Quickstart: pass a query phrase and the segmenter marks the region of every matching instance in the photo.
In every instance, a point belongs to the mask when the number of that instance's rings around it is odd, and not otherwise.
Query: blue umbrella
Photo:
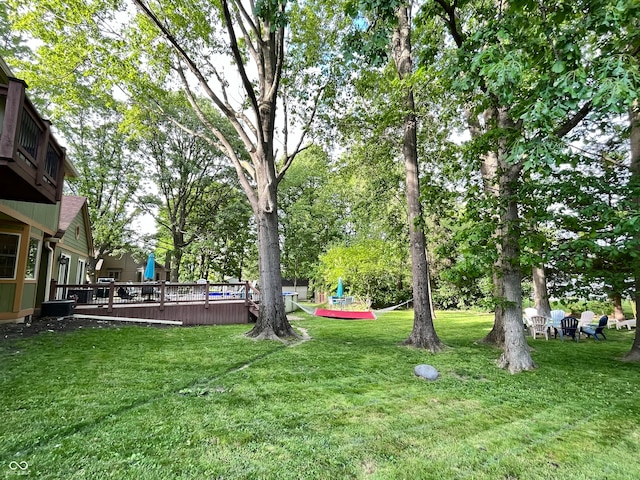
[[[147,264],[144,273],[144,279],[147,280],[152,280],[152,282],[155,278],[155,258],[154,253],[151,253],[148,258]]]
[[[339,298],[343,297],[344,293],[343,282],[341,277],[339,277],[338,282],[337,291],[337,295]]]

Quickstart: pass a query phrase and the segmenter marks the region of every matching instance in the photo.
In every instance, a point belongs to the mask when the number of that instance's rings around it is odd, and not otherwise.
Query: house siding
[[[33,308],[36,300],[37,283],[32,281],[23,285],[23,289],[21,309],[25,310]]]
[[[4,312],[12,312],[13,310],[14,299],[16,291],[16,282],[12,283],[0,283],[0,314]]]
[[[52,205],[6,200],[0,200],[0,211],[24,223],[34,226],[53,235],[57,230],[60,208],[60,204]]]

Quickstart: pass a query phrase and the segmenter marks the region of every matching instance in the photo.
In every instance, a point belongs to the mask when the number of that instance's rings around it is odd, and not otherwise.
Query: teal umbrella
[[[344,294],[344,290],[342,278],[340,276],[338,280],[337,292],[337,296],[340,298],[342,298]]]
[[[148,258],[146,267],[144,273],[144,279],[153,281],[155,278],[155,258],[154,253],[151,253]]]

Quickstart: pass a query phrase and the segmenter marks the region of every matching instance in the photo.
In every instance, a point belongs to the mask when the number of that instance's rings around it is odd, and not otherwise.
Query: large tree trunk
[[[536,368],[530,355],[522,323],[522,296],[519,239],[520,237],[517,194],[520,166],[508,163],[505,159],[509,153],[505,138],[497,142],[495,151],[486,152],[482,160],[482,172],[484,188],[489,196],[494,196],[497,204],[496,223],[497,258],[493,267],[494,293],[496,297],[496,310],[493,328],[482,342],[505,347],[499,363],[502,368],[508,368],[511,373]],[[509,116],[508,108],[494,108],[484,111],[485,128],[513,129],[514,125]],[[467,117],[472,134],[478,137],[481,133],[477,120]]]
[[[633,203],[637,211],[640,210],[640,194],[637,192],[640,187],[640,102],[636,99],[629,113],[631,128],[630,142],[631,156],[631,183],[634,187],[634,194]],[[636,306],[636,312],[640,311],[638,308],[640,305],[640,258],[636,257],[632,257],[634,277],[635,279],[635,294],[633,300]],[[640,330],[636,327],[636,334],[631,349],[624,358],[627,361],[632,361],[636,362],[640,361]],[[640,242],[640,232],[637,232],[634,237],[635,242]]]
[[[253,337],[263,339],[280,339],[297,336],[293,330],[286,316],[285,307],[282,292],[281,257],[278,227],[277,204],[277,189],[275,179],[275,171],[269,167],[270,163],[264,160],[262,171],[257,172],[257,189],[260,193],[257,203],[253,205],[254,214],[256,218],[258,227],[258,252],[260,284],[260,306],[258,318],[254,327],[247,335]]]
[[[435,352],[442,350],[444,346],[438,337],[433,324],[433,314],[430,301],[430,291],[424,222],[421,209],[417,147],[417,122],[413,92],[412,88],[407,88],[404,103],[405,112],[403,144],[402,148],[405,166],[409,232],[410,236],[410,248],[412,263],[414,318],[413,330],[404,343],[413,346]],[[412,74],[411,27],[409,16],[409,9],[405,6],[400,6],[397,12],[398,24],[393,36],[393,55],[399,78],[403,79]]]
[[[504,352],[500,359],[499,363],[502,368],[508,368],[510,372],[514,373],[535,368],[535,364],[531,358],[522,323],[522,298],[520,257],[519,248],[519,227],[517,203],[514,190],[516,178],[508,178],[502,191],[508,205],[502,216],[504,223],[501,237],[502,251],[502,269],[504,296],[504,329],[505,335]]]
[[[537,310],[539,315],[550,317],[551,309],[548,294],[546,276],[544,266],[534,266],[532,271],[534,298],[534,306]]]

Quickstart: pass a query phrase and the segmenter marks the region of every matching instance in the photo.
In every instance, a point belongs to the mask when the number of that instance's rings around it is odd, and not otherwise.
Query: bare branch
[[[266,98],[272,101],[275,100],[280,82],[284,59],[284,42],[285,29],[281,27],[278,30],[276,39],[275,39],[277,55],[276,60],[276,67],[274,73],[274,81],[270,88]],[[284,11],[284,4],[281,4],[280,8],[282,14]]]
[[[161,106],[156,104],[159,110],[169,121],[182,130],[192,135],[202,139],[209,144],[228,154],[233,164],[240,182],[247,197],[252,204],[257,204],[257,197],[245,174],[249,174],[252,179],[255,180],[253,169],[248,163],[238,158],[235,151],[222,132],[209,122],[197,103],[190,90],[187,90],[187,96],[189,101],[200,120],[216,137],[217,142],[205,135],[190,128],[179,122],[172,116],[165,113]]]
[[[176,39],[147,6],[140,0],[133,0],[135,4],[151,22],[155,24],[165,38],[178,54],[185,62],[200,84],[207,94],[216,105],[227,117],[231,117],[235,115],[234,110],[229,110],[227,106],[210,87],[204,76],[195,63],[183,48],[181,47]]]
[[[253,86],[247,74],[240,50],[239,49],[233,26],[233,23],[227,0],[222,0],[223,12],[231,44],[230,45],[234,59],[237,65],[243,85],[248,96],[253,109],[256,113],[258,140],[261,144],[262,126],[262,121],[259,114],[259,107]]]
[[[564,137],[574,129],[591,111],[593,106],[591,101],[588,101],[574,116],[568,119],[554,131],[554,135],[558,137]]]
[[[289,156],[285,150],[286,159],[281,170],[276,177],[276,181],[280,182],[291,165],[297,154],[309,147],[310,146],[301,147],[310,129],[311,124],[314,120],[318,109],[319,99],[324,92],[326,85],[319,89],[315,96],[313,103],[313,108],[311,114],[305,123],[302,133],[295,149]]]
[[[259,31],[250,14],[249,15],[241,1],[234,1],[233,2],[239,14],[243,17],[245,22],[249,25],[249,30],[251,30],[259,42],[261,37],[261,36]],[[258,59],[258,53],[252,43],[251,38],[247,29],[246,28],[244,23],[241,18],[238,18],[238,24],[242,31],[252,56],[257,63]]]

